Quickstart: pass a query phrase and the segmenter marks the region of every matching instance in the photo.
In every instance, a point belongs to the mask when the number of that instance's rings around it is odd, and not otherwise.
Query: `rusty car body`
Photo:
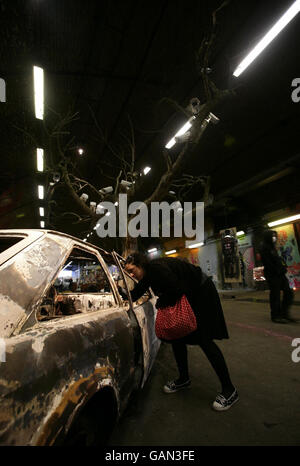
[[[66,234],[45,230],[1,230],[0,235],[0,337],[2,348],[2,361],[0,358],[0,445],[60,445],[70,438],[70,432],[78,432],[81,418],[85,424],[88,416],[92,417],[88,435],[100,435],[113,416],[120,417],[132,392],[145,384],[159,348],[159,340],[155,337],[154,325],[156,312],[155,299],[151,290],[136,303],[123,299],[118,290],[119,283],[128,290],[132,285],[130,277],[126,276],[118,255],[114,252],[110,253]]]

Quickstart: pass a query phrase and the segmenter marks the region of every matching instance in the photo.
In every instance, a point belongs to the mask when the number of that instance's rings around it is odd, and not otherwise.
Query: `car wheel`
[[[116,422],[118,413],[117,404],[113,390],[108,388],[103,388],[100,392],[93,396],[91,400],[85,405],[75,418],[64,440],[59,444],[66,446],[106,446]]]

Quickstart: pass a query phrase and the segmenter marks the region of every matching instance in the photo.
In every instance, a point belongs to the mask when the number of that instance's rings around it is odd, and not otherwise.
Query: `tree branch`
[[[76,182],[83,183],[85,183],[85,186],[89,186],[89,187],[92,191],[99,199],[101,202],[102,197],[98,190],[90,183],[85,180],[81,179],[77,177],[72,174],[69,174],[69,176],[73,178]],[[83,189],[82,187],[81,189]]]
[[[60,215],[60,217],[71,216],[73,216],[77,218],[77,221],[73,222],[72,223],[72,224],[76,224],[85,223],[91,220],[91,218],[89,217],[82,217],[79,215],[73,212],[64,212],[64,213]]]
[[[182,113],[188,118],[192,117],[191,116],[191,114],[184,108],[178,103],[174,100],[170,98],[165,98],[167,97],[163,98],[158,102],[158,106],[159,105],[163,103],[167,103],[171,105],[174,109]]]
[[[192,142],[185,143],[171,169],[166,172],[161,178],[157,186],[151,195],[145,202],[147,206],[152,202],[160,200],[166,196],[168,192],[168,188],[182,171],[189,157],[190,157],[195,153],[197,146],[205,131],[208,125],[204,121],[208,114],[214,110],[221,102],[235,94],[234,91],[227,90],[218,91],[217,95],[203,106],[195,120],[192,127]]]

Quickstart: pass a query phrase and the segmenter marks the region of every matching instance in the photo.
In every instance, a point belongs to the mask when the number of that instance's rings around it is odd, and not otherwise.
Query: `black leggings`
[[[221,351],[212,339],[208,341],[199,343],[199,345],[204,352],[216,373],[221,383],[223,391],[229,389],[233,388],[228,369],[223,355]],[[188,363],[187,352],[187,348],[186,343],[178,340],[172,343],[173,351],[180,375],[180,379],[185,380],[189,378]]]

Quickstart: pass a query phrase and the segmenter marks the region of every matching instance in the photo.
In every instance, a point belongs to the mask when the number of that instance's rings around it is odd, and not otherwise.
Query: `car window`
[[[119,261],[123,271],[128,288],[131,292],[135,286],[138,281],[134,278],[129,275],[127,271],[126,272],[124,268],[125,264],[125,259],[121,256],[119,254],[115,253]],[[136,304],[140,304],[151,298],[151,293],[149,288],[144,295],[136,301]],[[119,285],[123,288],[124,288],[124,282]],[[122,276],[121,274],[120,272],[120,276]],[[123,298],[124,300],[124,295]]]
[[[24,239],[24,237],[0,237],[0,254],[16,244],[20,241]]]
[[[46,320],[62,316],[108,309],[117,305],[107,276],[96,255],[87,252],[78,248],[74,248],[52,284],[42,302],[37,315],[38,320]]]
[[[74,249],[66,262],[66,263],[59,273],[54,283],[57,292],[62,293],[74,292],[85,293],[85,292],[94,293],[111,292],[110,284],[105,272],[102,267],[97,257],[94,255],[78,249]]]
[[[119,291],[121,297],[123,301],[128,299],[125,293],[126,287],[124,282],[123,275],[120,270],[119,266],[114,257],[111,253],[105,251],[101,251],[101,255],[106,264],[109,271]],[[134,288],[136,281],[125,272],[124,273],[128,288],[130,291]],[[121,292],[120,287],[122,290]]]
[[[112,254],[108,252],[102,251],[101,250],[101,255],[107,267],[112,278],[116,284],[117,287],[122,287],[126,286],[124,284],[122,275],[118,265],[115,260]]]

